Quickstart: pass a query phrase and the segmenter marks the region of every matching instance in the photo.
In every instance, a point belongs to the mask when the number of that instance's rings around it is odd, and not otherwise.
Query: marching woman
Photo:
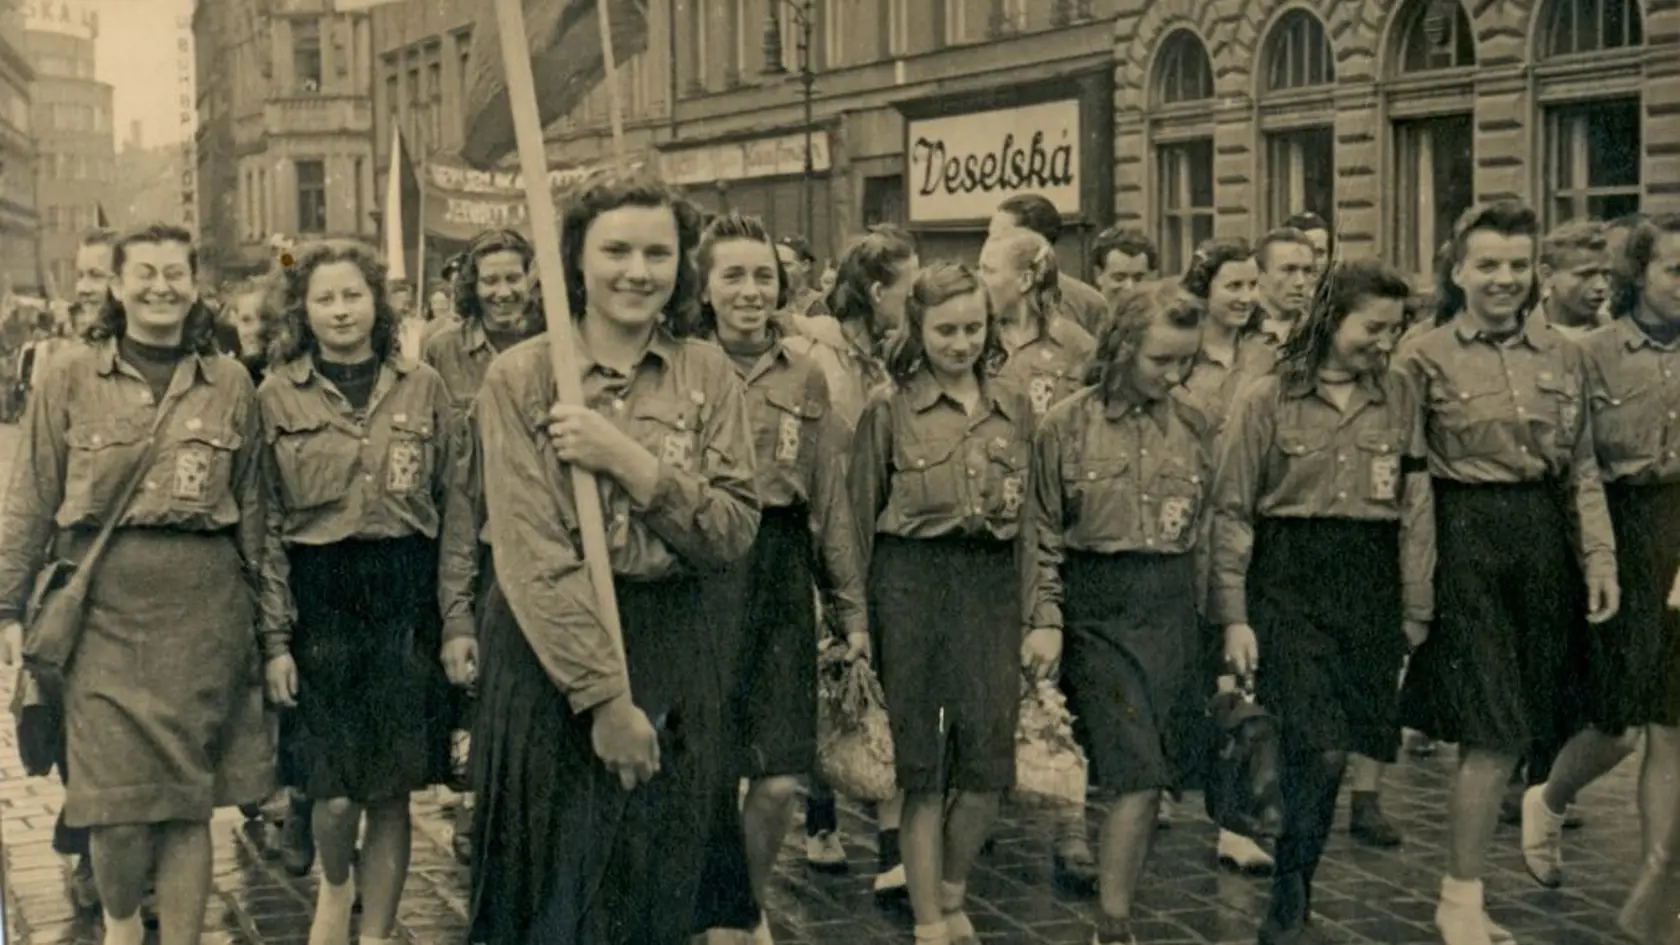
[[[1098,852],[1100,915],[1093,941],[1100,945],[1132,945],[1132,903],[1153,837],[1161,794],[1175,782],[1168,723],[1205,650],[1193,597],[1211,473],[1203,417],[1171,395],[1191,369],[1200,341],[1200,308],[1172,287],[1124,297],[1118,302],[1087,374],[1088,386],[1051,409],[1034,438],[1027,526],[1034,538],[1026,581],[1030,610],[1023,656],[1031,670],[1047,678],[1059,669],[1068,684],[1070,710],[1084,722],[1095,779],[1118,796],[1102,826]]]
[[[462,256],[454,277],[454,300],[458,321],[449,322],[425,340],[423,360],[442,375],[458,411],[465,412],[476,396],[492,358],[542,330],[542,314],[534,303],[533,249],[524,237],[513,230],[491,230],[478,234]]]
[[[869,636],[853,517],[844,481],[851,429],[830,410],[827,382],[814,361],[788,352],[773,318],[790,290],[781,277],[775,249],[759,219],[732,213],[715,218],[700,239],[695,256],[699,276],[701,322],[723,348],[746,384],[747,411],[754,443],[761,524],[749,558],[739,661],[731,668],[729,702],[734,743],[731,773],[748,778],[749,786],[740,815],[752,896],[761,907],[766,901],[778,854],[790,827],[800,779],[816,764],[818,626],[811,590],[822,587],[825,612],[843,634],[854,658],[868,656]],[[767,923],[761,920],[758,942],[770,941]],[[722,840],[739,847],[740,834]],[[726,798],[732,808],[737,794],[729,789]]]
[[[978,940],[964,909],[967,878],[997,814],[1000,794],[1014,784],[1014,732],[1020,689],[1022,513],[1028,482],[1027,457],[1034,417],[1024,395],[993,375],[1005,357],[986,294],[978,277],[959,263],[937,263],[916,273],[905,307],[905,324],[887,356],[893,385],[872,395],[855,434],[849,481],[880,639],[882,681],[894,745],[897,783],[904,796],[901,844],[917,943],[976,945]]]
[[[586,405],[556,404],[548,338],[539,336],[493,361],[474,408],[485,449],[483,465],[496,583],[487,589],[479,631],[480,666],[473,734],[473,784],[478,791],[468,940],[493,945],[564,942],[586,945],[677,945],[689,936],[715,798],[725,778],[721,680],[740,610],[719,598],[720,573],[748,553],[758,529],[752,440],[740,379],[725,353],[698,340],[696,275],[689,261],[698,236],[697,211],[670,190],[640,179],[602,176],[587,180],[567,202],[562,227],[567,292],[576,340]],[[624,646],[620,652],[601,618],[580,540],[569,465],[576,462],[599,476]]]
[[[1531,790],[1524,804],[1524,854],[1536,876],[1559,872],[1562,814],[1577,793],[1616,765],[1639,732],[1647,734],[1639,793],[1645,840],[1643,869],[1619,921],[1625,932],[1655,945],[1661,913],[1672,923],[1680,884],[1675,881],[1676,845],[1680,840],[1680,617],[1674,610],[1680,599],[1680,461],[1675,458],[1680,437],[1680,216],[1667,215],[1636,223],[1623,249],[1624,270],[1632,276],[1612,300],[1613,321],[1584,340],[1593,431],[1616,538],[1623,606],[1615,618],[1589,635],[1587,659],[1579,666],[1589,727],[1566,744],[1545,785]]]
[[[1182,289],[1204,304],[1202,344],[1193,368],[1177,394],[1209,420],[1217,433],[1245,383],[1267,372],[1276,360],[1276,348],[1259,332],[1260,316],[1258,301],[1260,270],[1253,252],[1245,240],[1211,240],[1198,247],[1181,281]]]
[[[1614,539],[1594,451],[1591,419],[1583,405],[1586,368],[1580,350],[1539,319],[1527,319],[1536,302],[1535,260],[1538,225],[1533,211],[1513,201],[1474,206],[1458,219],[1440,279],[1439,323],[1402,348],[1398,361],[1417,387],[1436,513],[1435,626],[1410,663],[1402,696],[1406,723],[1429,736],[1460,745],[1461,757],[1452,791],[1448,866],[1435,919],[1447,945],[1484,945],[1510,937],[1485,914],[1482,882],[1488,846],[1497,827],[1502,790],[1518,758],[1557,723],[1558,705],[1569,697],[1568,669],[1573,639],[1586,622],[1601,624],[1615,615],[1619,604]]]
[[[323,872],[309,939],[311,945],[342,945],[348,941],[356,886],[350,881],[353,857],[363,898],[362,943],[390,941],[410,855],[409,794],[442,778],[447,761],[448,731],[440,710],[446,688],[437,656],[441,623],[435,603],[441,502],[458,439],[447,390],[437,372],[402,356],[399,317],[386,302],[384,268],[369,249],[347,240],[301,246],[296,264],[282,271],[275,286],[281,325],[271,347],[271,373],[259,391],[270,487],[267,579],[290,590],[288,605],[263,615],[269,698],[298,712],[294,744],[306,794],[313,802],[313,836]],[[356,846],[365,813],[367,830],[358,855]]]
[[[1258,699],[1282,724],[1285,822],[1278,846],[1270,908],[1258,938],[1262,945],[1296,942],[1309,918],[1312,881],[1329,832],[1348,751],[1384,762],[1394,761],[1399,738],[1395,684],[1409,640],[1422,643],[1431,617],[1432,511],[1428,476],[1415,434],[1417,404],[1405,377],[1389,372],[1388,358],[1401,332],[1410,287],[1404,278],[1379,262],[1338,263],[1321,283],[1298,331],[1284,343],[1277,368],[1243,390],[1219,439],[1211,538],[1212,574],[1210,617],[1224,629],[1226,662],[1239,677],[1255,680]]]
[[[876,226],[848,246],[840,262],[835,283],[825,301],[829,314],[793,318],[798,334],[783,341],[790,352],[810,358],[823,369],[828,384],[831,412],[850,429],[855,428],[869,394],[889,380],[883,352],[887,338],[903,324],[905,301],[920,260],[910,235],[892,226]],[[845,871],[849,863],[839,831],[837,805],[832,791],[814,774],[805,817],[807,865],[820,871]],[[903,799],[896,798],[878,806],[878,871],[872,885],[876,896],[893,897],[903,894],[905,882],[898,841]]]
[[[89,333],[90,345],[73,348],[42,376],[27,411],[0,527],[0,619],[8,662],[19,650],[24,603],[49,557],[80,560],[102,526],[117,515],[113,537],[93,572],[64,696],[69,778],[64,809],[69,828],[88,828],[107,945],[139,945],[146,934],[138,911],[146,885],[155,875],[160,945],[194,945],[199,941],[211,882],[210,818],[215,807],[262,802],[273,785],[273,746],[263,708],[256,629],[264,518],[260,422],[255,394],[244,367],[213,350],[213,314],[197,300],[197,253],[186,230],[162,223],[127,233],[113,243],[111,295]],[[136,484],[126,508],[116,506],[130,482]]]

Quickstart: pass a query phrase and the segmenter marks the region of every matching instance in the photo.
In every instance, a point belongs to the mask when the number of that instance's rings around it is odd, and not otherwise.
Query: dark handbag
[[[87,596],[93,577],[121,518],[126,514],[156,456],[159,432],[180,398],[164,402],[155,415],[143,452],[96,536],[79,563],[60,558],[49,562],[36,578],[25,613],[22,663],[47,698],[56,701],[62,697],[69,666],[82,634]]]
[[[1219,827],[1265,844],[1280,837],[1283,824],[1283,802],[1281,786],[1280,731],[1277,721],[1245,692],[1218,693],[1207,705],[1217,740],[1207,774],[1205,797],[1207,814]]]
[[[37,777],[47,775],[59,759],[61,744],[64,734],[62,709],[60,703],[48,697],[30,670],[20,668],[16,680],[10,709],[15,721],[19,756],[27,776]]]

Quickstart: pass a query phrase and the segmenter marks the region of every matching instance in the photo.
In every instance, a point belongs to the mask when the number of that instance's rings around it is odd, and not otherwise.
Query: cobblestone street
[[[1375,851],[1355,845],[1347,835],[1345,809],[1321,871],[1314,907],[1328,939],[1338,942],[1422,943],[1439,941],[1430,921],[1445,856],[1445,802],[1453,754],[1445,751],[1431,759],[1407,759],[1389,773],[1384,803],[1407,839],[1398,851]],[[1526,945],[1588,945],[1619,940],[1613,919],[1640,861],[1640,825],[1633,807],[1635,758],[1581,799],[1585,827],[1566,836],[1566,887],[1545,891],[1522,869],[1515,828],[1502,827],[1488,890],[1491,913]],[[8,943],[33,945],[99,941],[96,919],[75,914],[64,892],[65,866],[49,844],[62,793],[56,780],[24,777],[9,719],[0,732],[0,814]],[[1223,872],[1214,860],[1215,831],[1203,817],[1190,818],[1185,804],[1173,828],[1163,831],[1140,897],[1136,933],[1142,944],[1251,942],[1267,882]],[[994,851],[984,858],[971,884],[972,914],[983,940],[994,945],[1087,942],[1089,906],[1052,890],[1049,829],[1007,808]],[[861,945],[911,941],[908,917],[878,910],[868,890],[874,863],[873,831],[857,808],[842,808],[842,823],[853,858],[851,874],[828,878],[805,870],[797,829],[785,849],[781,878],[770,906],[777,941],[783,945]],[[226,810],[215,821],[214,889],[207,944],[304,945],[316,878],[293,879],[271,855],[263,829]],[[448,817],[429,794],[415,797],[415,854],[400,913],[401,940],[419,945],[463,945],[467,872],[450,855]],[[14,427],[0,428],[0,474],[5,476],[18,436]],[[0,684],[0,700],[10,700],[10,674]]]

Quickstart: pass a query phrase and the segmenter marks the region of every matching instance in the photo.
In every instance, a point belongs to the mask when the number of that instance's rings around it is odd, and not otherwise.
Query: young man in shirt
[[[1541,315],[1561,333],[1572,340],[1579,340],[1593,329],[1609,322],[1606,304],[1610,298],[1612,272],[1608,228],[1598,221],[1576,220],[1558,226],[1544,238],[1538,272],[1542,287]]]
[[[1262,312],[1261,332],[1280,345],[1289,335],[1305,310],[1316,287],[1319,272],[1315,246],[1306,234],[1297,229],[1285,227],[1269,231],[1260,240],[1254,252],[1261,271],[1259,301]]]
[[[1298,230],[1306,236],[1313,249],[1315,271],[1314,282],[1322,278],[1330,263],[1333,252],[1333,232],[1328,222],[1320,215],[1309,210],[1296,214],[1285,220],[1283,227]]]
[[[1093,246],[1096,285],[1111,307],[1118,296],[1156,278],[1159,265],[1158,253],[1154,244],[1142,231],[1134,228],[1109,227],[1099,234]]]

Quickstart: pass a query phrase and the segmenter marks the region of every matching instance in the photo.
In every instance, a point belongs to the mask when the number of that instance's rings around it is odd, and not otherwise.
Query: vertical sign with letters
[[[179,149],[181,219],[183,226],[198,237],[196,134],[197,117],[194,40],[191,14],[176,17],[177,36],[176,45],[177,64],[176,95],[179,117]]]

